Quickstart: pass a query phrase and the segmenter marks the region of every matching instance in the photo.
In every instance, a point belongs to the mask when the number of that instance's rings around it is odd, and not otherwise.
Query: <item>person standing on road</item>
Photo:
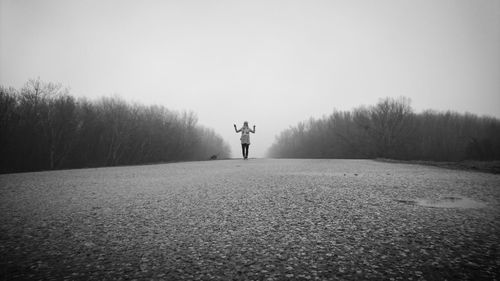
[[[253,126],[253,130],[250,129],[247,121],[245,121],[243,126],[239,129],[237,129],[236,124],[233,124],[236,132],[237,133],[241,132],[241,137],[240,137],[242,149],[243,158],[246,160],[248,159],[248,153],[250,142],[250,132],[255,134],[255,125]]]

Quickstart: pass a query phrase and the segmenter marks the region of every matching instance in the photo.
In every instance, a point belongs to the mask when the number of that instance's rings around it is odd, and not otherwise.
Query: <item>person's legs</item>
[[[244,144],[242,145],[243,147],[243,156],[246,160],[248,158],[248,154],[249,144]]]
[[[246,158],[248,159],[249,145],[251,144],[246,144]]]
[[[241,144],[242,148],[242,153],[244,159],[245,157],[245,150],[246,144],[243,143]]]

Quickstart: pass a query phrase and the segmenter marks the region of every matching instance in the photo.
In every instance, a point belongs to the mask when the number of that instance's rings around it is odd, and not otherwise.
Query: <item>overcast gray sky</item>
[[[197,113],[201,124],[213,128],[230,143],[235,156],[240,154],[239,139],[231,124],[241,125],[244,119],[257,126],[257,134],[252,136],[250,156],[261,157],[279,132],[300,121],[329,114],[335,109],[348,110],[358,106],[375,104],[382,97],[408,96],[417,112],[424,109],[451,110],[500,117],[500,0],[428,0],[262,1],[212,0],[152,1],[0,0],[0,84],[19,88],[30,78],[40,77],[43,81],[58,82],[71,88],[72,95],[92,97],[118,95],[127,100],[148,104],[161,104],[173,110],[191,110]]]

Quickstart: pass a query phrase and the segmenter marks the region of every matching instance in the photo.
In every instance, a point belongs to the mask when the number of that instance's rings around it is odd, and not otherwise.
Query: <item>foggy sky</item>
[[[231,144],[234,156],[240,156],[239,138],[231,124],[241,125],[246,120],[257,127],[257,134],[251,136],[250,157],[261,157],[279,132],[300,121],[329,114],[335,109],[348,110],[358,106],[375,104],[379,98],[405,96],[410,97],[417,112],[424,109],[451,110],[500,117],[500,0],[456,1],[441,0],[321,1],[80,1],[73,0],[14,1],[0,0],[0,85],[20,88],[30,77],[70,86],[72,95],[93,98],[114,95],[145,104],[161,104],[172,110],[191,110],[197,113],[201,124],[213,128]]]

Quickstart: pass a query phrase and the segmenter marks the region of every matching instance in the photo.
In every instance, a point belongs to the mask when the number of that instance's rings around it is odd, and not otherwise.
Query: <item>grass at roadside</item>
[[[455,162],[441,162],[435,161],[413,160],[398,160],[379,158],[380,159],[375,159],[376,161],[392,163],[418,164],[423,165],[434,166],[449,169],[462,170],[466,170],[482,172],[490,173],[495,174],[500,174],[500,161],[476,161],[470,160]]]

